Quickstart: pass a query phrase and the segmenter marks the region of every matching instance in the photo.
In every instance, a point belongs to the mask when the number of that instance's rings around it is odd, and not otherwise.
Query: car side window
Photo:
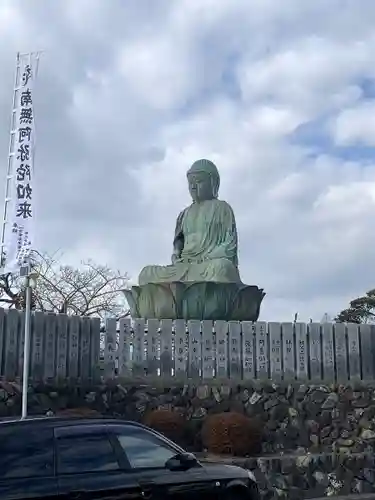
[[[58,474],[66,474],[109,471],[119,470],[119,464],[115,452],[107,434],[105,432],[101,433],[68,435],[57,437],[57,470]]]
[[[44,477],[53,476],[54,472],[53,433],[52,429],[44,428],[42,432],[34,432],[34,429],[19,426],[13,428],[6,426],[0,431],[0,479],[36,477]]]
[[[178,453],[166,443],[146,431],[129,427],[128,429],[124,428],[120,430],[115,431],[116,435],[121,447],[126,455],[131,467],[135,469],[142,468],[164,468],[166,461],[176,455]]]

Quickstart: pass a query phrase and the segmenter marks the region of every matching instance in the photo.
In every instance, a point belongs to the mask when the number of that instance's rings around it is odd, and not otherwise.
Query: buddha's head
[[[190,168],[187,173],[189,187],[189,191],[194,203],[217,198],[220,184],[220,177],[217,168],[213,162],[205,159],[202,159],[195,162]]]

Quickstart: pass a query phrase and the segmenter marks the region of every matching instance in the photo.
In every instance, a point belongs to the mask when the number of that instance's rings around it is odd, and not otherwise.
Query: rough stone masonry
[[[192,383],[162,382],[113,380],[94,385],[63,382],[50,384],[46,383],[31,386],[29,396],[29,414],[57,413],[70,408],[80,408],[83,412],[95,411],[102,415],[107,415],[140,421],[148,410],[155,409],[177,410],[185,416],[187,424],[198,430],[207,415],[220,412],[235,411],[261,420],[264,425],[262,448],[260,457],[230,458],[220,458],[254,469],[265,499],[279,498],[298,499],[341,494],[375,492],[375,385],[309,385],[265,382],[255,381],[251,384],[232,386],[224,384],[199,385]],[[2,381],[0,385],[0,417],[20,414],[21,392],[19,383]],[[204,457],[205,453],[198,441],[185,445]]]

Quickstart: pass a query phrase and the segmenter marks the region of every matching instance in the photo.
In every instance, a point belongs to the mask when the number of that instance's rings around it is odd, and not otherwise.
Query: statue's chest
[[[211,228],[216,225],[217,221],[215,221],[214,213],[211,206],[199,206],[192,205],[186,212],[184,217],[183,224],[183,232],[186,234],[194,234],[205,233]]]

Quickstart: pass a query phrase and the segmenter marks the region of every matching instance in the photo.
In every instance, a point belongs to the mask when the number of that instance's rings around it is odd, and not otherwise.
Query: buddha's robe
[[[146,266],[141,272],[139,278],[139,285],[150,283],[173,282],[179,281],[188,282],[207,281],[229,283],[241,283],[238,268],[237,245],[237,233],[235,219],[233,211],[229,204],[224,201],[214,199],[192,204],[181,212],[177,219],[174,242],[174,250],[178,260],[174,264],[165,266]]]

